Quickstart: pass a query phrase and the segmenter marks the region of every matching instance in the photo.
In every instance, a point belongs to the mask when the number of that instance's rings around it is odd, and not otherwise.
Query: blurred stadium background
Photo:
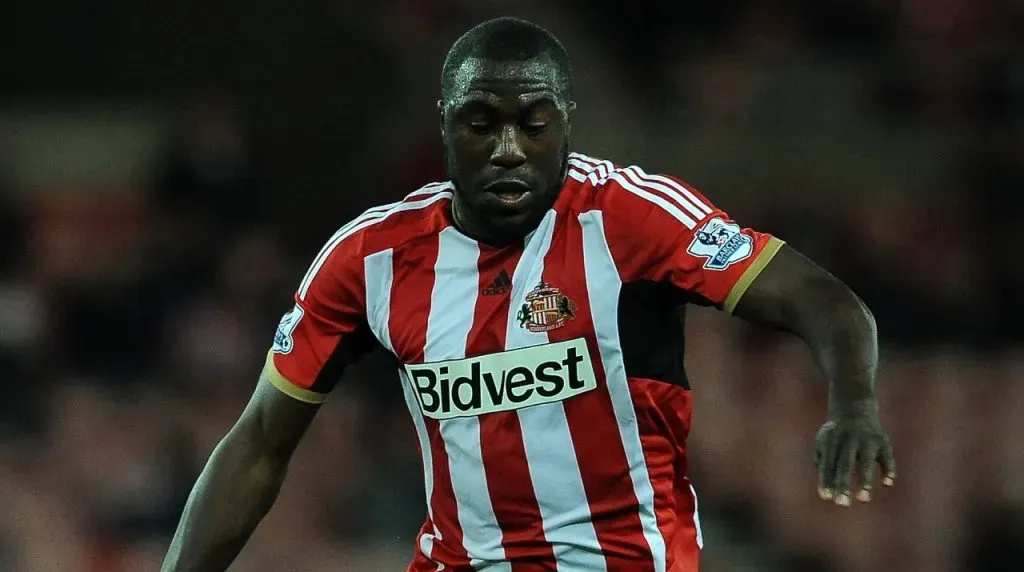
[[[701,310],[690,319],[688,361],[698,398],[692,447],[709,572],[1011,571],[1024,567],[1024,259],[1019,248],[1024,227],[1024,4],[1014,0],[736,0],[704,2],[381,0],[374,2],[66,2],[38,0],[4,3],[0,91],[0,570],[16,572],[126,572],[156,570],[195,475],[248,397],[281,313],[311,257],[338,226],[370,205],[391,201],[441,176],[435,108],[440,61],[457,34],[486,17],[511,14],[531,18],[560,35],[575,61],[580,105],[574,126],[578,151],[678,174],[700,188],[740,221],[786,238],[856,288],[876,313],[884,343],[879,392],[901,465],[901,482],[869,507],[843,511],[816,500],[810,443],[824,412],[824,386],[806,351],[793,340]],[[340,384],[299,452],[279,502],[234,569],[244,571],[399,570],[407,562],[423,512],[421,469],[396,378],[381,359],[369,359]]]

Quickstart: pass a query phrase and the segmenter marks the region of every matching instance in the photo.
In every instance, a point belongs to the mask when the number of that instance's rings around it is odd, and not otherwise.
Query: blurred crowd
[[[781,236],[854,287],[876,314],[883,341],[882,399],[903,471],[897,490],[882,492],[875,506],[842,512],[815,500],[810,440],[824,413],[824,387],[806,352],[787,338],[701,310],[689,321],[688,363],[697,395],[693,441],[694,476],[708,533],[707,570],[987,572],[1018,569],[1024,543],[1024,289],[1024,258],[1014,248],[1024,227],[1024,43],[1024,6],[1011,0],[882,1],[734,0],[723,2],[588,1],[526,2],[510,12],[534,19],[563,38],[576,64],[581,109],[574,125],[578,150],[683,176],[744,224]],[[155,97],[169,121],[155,159],[113,193],[72,179],[46,189],[28,189],[0,145],[0,391],[0,502],[9,508],[0,523],[0,571],[124,572],[156,569],[192,484],[210,451],[241,410],[261,368],[273,331],[310,259],[330,232],[367,207],[392,200],[443,176],[433,103],[443,50],[469,25],[496,14],[497,4],[443,0],[391,0],[379,4],[332,4],[330,19],[309,13],[284,19],[278,40],[310,47],[302,27],[339,36],[329,44],[342,51],[296,64],[306,78],[287,87],[224,81],[214,90],[200,77],[193,95]],[[281,498],[238,564],[238,570],[398,570],[408,560],[423,513],[422,470],[396,378],[378,354],[347,373],[298,453]]]

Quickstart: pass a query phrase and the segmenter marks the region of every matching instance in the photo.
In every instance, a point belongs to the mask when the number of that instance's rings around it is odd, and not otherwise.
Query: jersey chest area
[[[543,225],[523,246],[500,249],[480,245],[457,233],[440,233],[435,259],[415,264],[401,264],[401,253],[397,253],[392,296],[401,308],[401,315],[391,321],[391,343],[396,356],[402,363],[411,364],[467,358],[579,339],[594,347],[596,336],[592,296],[597,296],[606,302],[617,299],[619,287],[618,276],[588,274],[579,233],[555,232],[552,224]],[[616,303],[606,304],[614,310]]]

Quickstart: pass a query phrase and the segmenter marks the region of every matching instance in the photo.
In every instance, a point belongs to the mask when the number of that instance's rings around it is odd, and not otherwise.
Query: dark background
[[[579,108],[573,127],[578,151],[684,177],[745,225],[777,234],[852,285],[876,313],[884,347],[879,393],[901,465],[900,483],[871,506],[844,511],[816,501],[810,442],[824,415],[824,386],[805,349],[794,340],[701,310],[688,322],[688,365],[697,395],[691,453],[706,538],[705,568],[714,571],[987,571],[1019,569],[1024,543],[1024,295],[1021,231],[1024,226],[1024,4],[1009,0],[730,0],[717,2],[388,0],[377,2],[76,2],[6,2],[0,9],[0,440],[0,571],[155,571],[197,471],[247,399],[291,293],[325,238],[368,206],[391,201],[441,177],[435,104],[441,62],[450,43],[469,26],[495,15],[523,15],[560,36],[574,60]],[[422,472],[395,376],[377,356],[344,378],[298,454],[281,499],[235,567],[244,570],[402,570],[423,514]]]

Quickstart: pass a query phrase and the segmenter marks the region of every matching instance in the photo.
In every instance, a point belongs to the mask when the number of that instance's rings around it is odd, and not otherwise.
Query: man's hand
[[[892,486],[896,477],[896,468],[891,440],[881,423],[877,413],[833,416],[818,431],[815,440],[815,461],[818,471],[818,495],[823,499],[844,507],[850,506],[853,488],[857,488],[856,499],[862,502],[870,502],[879,464],[884,474],[881,482],[886,486]]]
[[[870,501],[879,463],[884,474],[882,484],[892,487],[896,474],[891,442],[880,421],[874,387],[878,356],[876,323],[865,304],[844,284],[790,247],[784,245],[751,284],[734,309],[734,315],[751,322],[767,325],[796,334],[806,341],[816,361],[829,381],[828,420],[817,433],[815,444],[815,460],[819,474],[818,491],[821,498],[841,506],[850,506],[853,496],[852,492],[857,485],[856,498],[864,503]]]

